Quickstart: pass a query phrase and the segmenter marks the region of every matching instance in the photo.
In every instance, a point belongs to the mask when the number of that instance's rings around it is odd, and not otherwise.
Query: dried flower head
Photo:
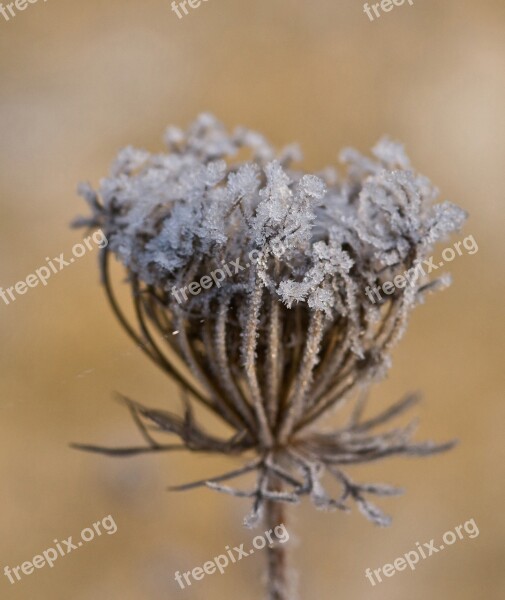
[[[321,430],[321,419],[389,370],[391,349],[404,332],[411,309],[442,282],[418,278],[375,303],[364,291],[413,269],[431,254],[434,244],[461,227],[466,215],[450,202],[435,204],[438,192],[427,179],[414,171],[401,145],[385,138],[373,148],[373,160],[349,149],[341,154],[348,173],[343,179],[331,168],[313,176],[292,168],[300,153],[294,145],[278,153],[260,134],[240,127],[230,134],[212,115],[203,114],[185,131],[171,127],[164,136],[169,153],[153,154],[129,147],[121,151],[97,192],[85,184],[79,190],[92,208],[92,217],[79,220],[79,224],[103,229],[110,243],[102,252],[103,279],[109,299],[123,326],[148,355],[183,387],[185,402],[183,417],[126,400],[148,444],[143,448],[84,448],[119,455],[184,448],[196,452],[255,455],[242,468],[217,477],[176,488],[186,489],[200,485],[253,500],[253,510],[246,520],[249,525],[256,523],[264,508],[274,503],[295,503],[306,494],[318,508],[346,510],[350,499],[375,523],[385,526],[390,520],[367,499],[367,495],[387,496],[399,492],[390,486],[355,484],[341,468],[394,455],[427,455],[447,449],[451,444],[412,443],[413,426],[378,432],[377,428],[413,405],[416,397],[410,396],[375,417],[363,419],[364,394],[360,393],[350,421],[337,429]],[[109,269],[109,254],[113,253],[125,267],[137,321],[129,324],[114,295]],[[232,429],[228,440],[210,435],[196,421],[193,408],[196,401],[220,417]],[[237,490],[221,483],[251,471],[257,472],[257,483],[252,490]],[[340,498],[329,498],[320,481],[326,471],[343,486]],[[160,444],[149,431],[147,424],[180,439],[181,444]]]

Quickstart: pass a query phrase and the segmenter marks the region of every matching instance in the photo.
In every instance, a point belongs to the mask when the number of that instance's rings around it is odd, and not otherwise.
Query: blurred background
[[[7,288],[82,239],[82,232],[67,227],[74,216],[87,210],[75,192],[77,181],[99,182],[119,148],[129,144],[160,152],[162,131],[169,123],[185,127],[200,111],[212,111],[230,127],[240,124],[259,130],[279,146],[297,140],[303,147],[307,171],[335,163],[340,148],[351,145],[365,152],[385,133],[404,142],[415,167],[438,184],[443,198],[455,201],[471,214],[464,230],[451,241],[473,234],[480,250],[458,257],[449,265],[454,285],[415,311],[408,333],[395,352],[391,376],[371,392],[375,410],[411,390],[423,391],[419,439],[462,440],[452,453],[423,460],[396,459],[351,473],[356,479],[394,483],[406,487],[406,495],[379,503],[394,519],[391,529],[377,529],[354,511],[352,515],[319,513],[309,503],[292,509],[288,524],[303,598],[399,600],[505,598],[504,426],[505,418],[503,360],[505,282],[503,264],[505,129],[505,6],[501,0],[472,2],[423,0],[397,7],[370,23],[359,0],[257,0],[252,3],[210,0],[179,20],[167,0],[39,1],[6,22],[0,15],[0,285]],[[177,453],[118,459],[80,453],[67,446],[74,441],[110,445],[142,442],[126,410],[111,398],[116,390],[149,405],[178,410],[178,390],[128,339],[112,315],[99,284],[96,249],[8,306],[0,301],[1,360],[0,399],[1,478],[0,567],[20,565],[48,547],[110,514],[119,527],[116,535],[104,535],[13,585],[0,575],[0,597],[15,600],[260,599],[264,556],[260,552],[182,591],[173,579],[175,570],[187,571],[223,552],[225,545],[249,544],[256,534],[241,527],[248,503],[203,489],[178,495],[165,491],[168,485],[217,474],[236,462]],[[363,571],[377,567],[473,518],[481,535],[464,540],[372,588]]]

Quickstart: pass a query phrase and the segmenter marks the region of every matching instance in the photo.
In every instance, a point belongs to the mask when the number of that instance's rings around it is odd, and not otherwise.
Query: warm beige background
[[[256,0],[252,2],[210,0],[179,22],[167,0],[39,1],[7,23],[0,18],[0,171],[0,285],[10,286],[51,257],[70,250],[82,235],[66,226],[83,207],[74,194],[77,180],[98,181],[117,149],[129,143],[160,150],[161,133],[168,123],[186,125],[198,111],[212,110],[229,125],[244,124],[264,132],[280,145],[297,139],[304,146],[307,169],[333,163],[340,147],[351,144],[365,151],[385,132],[405,142],[416,166],[439,184],[444,196],[458,202],[472,214],[463,234],[476,236],[480,252],[453,261],[454,286],[419,309],[395,358],[389,380],[374,391],[377,403],[395,399],[407,390],[420,389],[425,394],[420,435],[442,440],[457,436],[463,444],[451,454],[423,461],[392,460],[356,474],[406,486],[407,496],[381,503],[395,517],[392,529],[377,530],[358,515],[322,514],[305,505],[295,510],[288,527],[296,541],[295,561],[300,569],[302,599],[399,600],[505,598],[504,499],[503,304],[505,289],[503,266],[504,174],[505,11],[503,0],[416,0],[369,23],[359,0]],[[114,536],[105,536],[13,586],[0,573],[0,597],[15,600],[260,599],[261,552],[183,592],[173,582],[173,571],[190,569],[220,553],[226,544],[248,543],[252,535],[240,525],[245,503],[204,490],[177,496],[164,491],[166,485],[220,472],[226,465],[217,459],[169,455],[114,460],[70,451],[68,441],[131,443],[139,438],[124,409],[111,400],[111,392],[118,389],[143,402],[178,408],[175,387],[134,348],[112,318],[98,283],[95,252],[8,306],[0,302],[2,370],[0,400],[1,459],[0,566],[15,566],[111,512],[120,528]],[[473,517],[480,527],[480,537],[458,543],[421,564],[415,572],[402,572],[373,589],[365,579],[364,568],[378,566]]]

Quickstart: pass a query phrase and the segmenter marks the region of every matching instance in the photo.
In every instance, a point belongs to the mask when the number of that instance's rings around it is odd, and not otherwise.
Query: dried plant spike
[[[375,416],[365,418],[370,384],[385,376],[391,365],[390,352],[405,330],[410,313],[427,292],[441,288],[440,282],[412,276],[406,285],[377,300],[367,291],[406,272],[413,272],[432,252],[435,244],[461,228],[466,213],[449,202],[436,203],[438,192],[427,178],[414,171],[402,145],[385,137],[372,149],[373,159],[347,148],[341,155],[345,173],[338,177],[330,167],[315,175],[293,168],[292,161],[301,157],[293,145],[278,152],[262,135],[241,127],[231,132],[211,114],[202,114],[185,130],[173,127],[164,134],[168,152],[155,154],[129,147],[122,150],[96,191],[86,183],[78,188],[92,212],[88,218],[78,218],[77,225],[103,229],[108,241],[100,262],[103,284],[113,310],[127,333],[147,355],[182,388],[183,416],[124,400],[147,446],[114,449],[80,444],[80,449],[118,456],[178,449],[240,457],[242,466],[220,475],[170,488],[181,491],[203,486],[253,502],[245,525],[254,526],[263,518],[269,527],[286,523],[286,507],[307,496],[318,509],[348,511],[353,502],[367,519],[382,527],[391,521],[367,496],[392,496],[402,491],[382,484],[355,484],[342,468],[393,456],[424,456],[448,450],[454,443],[415,442],[412,438],[416,424],[384,430],[385,426],[416,404],[417,396],[410,395]],[[291,600],[285,547],[268,548],[267,592],[269,600]],[[112,255],[124,266],[135,316],[131,323],[117,301],[110,269]],[[350,418],[338,428],[322,429],[324,418],[354,397],[357,402]],[[221,419],[231,433],[224,439],[202,428],[205,409]],[[330,498],[322,481],[327,473],[341,483],[341,497]],[[227,482],[254,472],[257,480],[249,489],[230,487]]]

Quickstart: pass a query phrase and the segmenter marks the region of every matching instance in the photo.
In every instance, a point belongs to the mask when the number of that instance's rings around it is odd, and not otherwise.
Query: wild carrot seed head
[[[371,421],[361,421],[360,409],[343,429],[321,434],[315,423],[351,395],[388,371],[390,350],[403,333],[411,309],[438,283],[419,277],[377,300],[368,291],[415,268],[432,253],[434,244],[458,229],[466,219],[463,211],[449,202],[436,203],[438,192],[427,179],[413,170],[402,146],[384,137],[372,150],[373,159],[350,149],[341,153],[346,175],[340,176],[332,168],[310,175],[292,166],[301,157],[295,145],[278,152],[260,134],[240,127],[231,133],[211,115],[203,114],[185,131],[172,127],[164,135],[168,151],[158,155],[129,147],[121,151],[97,192],[85,184],[79,190],[92,208],[92,215],[78,223],[103,229],[109,241],[102,264],[109,297],[124,326],[152,358],[179,382],[190,395],[222,418],[236,432],[228,442],[207,435],[195,424],[189,398],[184,419],[144,408],[129,401],[133,413],[178,436],[189,450],[224,452],[255,450],[259,457],[248,470],[258,470],[258,484],[250,495],[255,498],[252,522],[258,516],[263,500],[293,501],[308,493],[318,507],[343,508],[345,499],[352,497],[367,516],[381,525],[388,519],[364,499],[364,492],[389,495],[391,488],[354,485],[337,465],[373,460],[396,453],[428,454],[448,447],[410,443],[411,428],[373,436],[369,430],[413,404],[411,397]],[[126,267],[136,311],[137,327],[129,325],[116,304],[107,268],[110,252]],[[344,485],[341,500],[330,500],[318,482],[325,467]],[[292,489],[280,495],[264,486],[270,472]],[[180,372],[170,357],[176,353],[192,375]],[[289,473],[293,471],[302,477],[298,483]],[[231,492],[213,481],[209,486]],[[150,451],[157,444],[150,438]]]

